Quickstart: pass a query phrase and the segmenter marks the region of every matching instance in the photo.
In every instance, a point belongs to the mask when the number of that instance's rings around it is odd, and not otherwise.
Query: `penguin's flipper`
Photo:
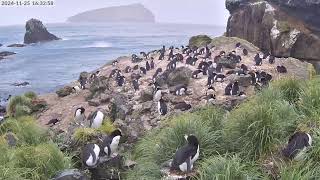
[[[189,156],[186,161],[187,165],[187,173],[191,172],[191,156]]]

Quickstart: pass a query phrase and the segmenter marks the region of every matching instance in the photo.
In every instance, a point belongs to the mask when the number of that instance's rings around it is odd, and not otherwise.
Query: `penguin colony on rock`
[[[248,66],[242,63],[242,56],[249,56],[249,51],[242,47],[241,43],[235,44],[235,50],[229,53],[222,51],[213,58],[211,57],[216,48],[207,46],[201,48],[188,46],[179,48],[170,47],[168,55],[164,45],[159,51],[145,52],[140,52],[141,58],[134,54],[130,57],[133,63],[139,63],[145,61],[143,65],[127,66],[122,70],[126,74],[130,74],[131,79],[129,84],[134,92],[140,91],[141,82],[138,80],[150,71],[156,68],[158,62],[154,61],[164,62],[167,55],[167,62],[166,71],[159,67],[156,70],[149,85],[153,85],[153,100],[157,105],[157,109],[160,116],[165,116],[169,111],[168,101],[165,97],[165,90],[158,84],[157,79],[167,71],[173,71],[180,65],[198,67],[192,73],[191,78],[197,81],[206,75],[207,80],[203,87],[205,93],[203,98],[209,104],[214,104],[217,97],[214,85],[217,83],[223,83],[229,74],[234,74],[238,76],[251,75],[251,84],[254,86],[267,86],[272,79],[271,75],[263,71],[259,71],[249,70]],[[84,165],[90,168],[95,168],[99,163],[100,156],[110,157],[115,153],[122,135],[121,130],[115,130],[108,136],[104,138],[100,144],[88,144],[83,147],[82,152],[82,160]],[[199,158],[200,145],[197,137],[193,135],[185,136],[187,143],[178,149],[174,155],[170,170],[176,170],[184,172],[188,172],[192,171],[195,161]],[[283,151],[284,156],[293,159],[298,155],[297,151],[302,151],[311,145],[311,139],[310,135],[303,133],[297,133],[290,138],[288,145]],[[83,126],[87,119],[90,128],[100,128],[105,117],[103,112],[99,109],[92,113],[86,119],[84,107],[80,107],[75,110],[74,117],[75,121]],[[118,67],[118,61],[112,61],[113,68],[108,77],[113,79],[117,86],[121,87],[127,84],[127,80]],[[224,96],[238,96],[245,97],[246,93],[242,89],[238,81],[232,81],[225,88]],[[252,61],[256,66],[260,66],[266,61],[271,64],[275,64],[275,57],[268,53],[257,53]],[[80,85],[73,88],[76,93],[85,88],[87,83],[91,82],[100,75],[100,70],[91,74],[89,80],[80,77],[79,81]],[[178,85],[170,92],[176,96],[184,97],[189,95],[190,91],[187,84]],[[174,109],[184,111],[192,109],[192,104],[184,101],[174,103]],[[221,62],[221,59],[225,59],[233,63],[238,64],[240,68],[223,73],[225,69],[230,68]],[[276,69],[279,73],[286,73],[287,69],[283,66],[277,66]],[[60,121],[57,119],[52,119],[47,125],[54,125]],[[159,56],[157,60],[150,55],[158,52]],[[178,54],[175,52],[181,50]]]

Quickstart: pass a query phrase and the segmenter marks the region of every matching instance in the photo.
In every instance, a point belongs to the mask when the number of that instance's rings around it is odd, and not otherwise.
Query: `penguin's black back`
[[[90,156],[91,154],[93,158],[93,162],[95,162],[97,157],[95,155],[94,150],[95,144],[88,144],[86,145],[85,145],[82,151],[82,160],[85,165],[87,165],[86,162]]]
[[[179,165],[180,165],[187,161],[187,160],[190,156],[190,159],[196,155],[197,151],[197,147],[192,146],[188,144],[187,144],[182,147],[178,149],[174,156],[171,167],[171,170],[181,170],[179,169]]]

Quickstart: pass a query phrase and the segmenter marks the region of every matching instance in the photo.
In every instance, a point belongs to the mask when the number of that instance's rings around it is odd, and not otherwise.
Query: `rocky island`
[[[27,21],[25,26],[26,32],[24,38],[24,44],[29,44],[41,42],[45,42],[55,40],[59,40],[60,38],[48,32],[48,31],[41,21],[36,19],[29,19],[31,20]]]
[[[151,23],[155,22],[155,17],[152,12],[144,7],[143,5],[139,4],[133,4],[129,5],[104,8],[89,11],[78,14],[71,17],[67,20],[68,22],[79,23],[83,22],[96,23],[102,23],[123,22],[144,22]]]

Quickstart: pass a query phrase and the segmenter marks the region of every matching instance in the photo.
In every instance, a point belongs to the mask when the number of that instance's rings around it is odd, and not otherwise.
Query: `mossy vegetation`
[[[205,35],[197,35],[199,36],[194,36],[190,38],[189,42],[189,46],[194,47],[194,46],[199,47],[205,46],[211,43],[212,39],[209,36]]]
[[[0,160],[0,179],[17,180],[15,179],[24,180],[34,180],[51,179],[58,171],[71,167],[71,161],[59,149],[56,145],[49,141],[47,132],[36,124],[35,120],[31,117],[26,117],[22,116],[17,119],[10,118],[0,125],[0,149],[1,153]],[[16,141],[17,143],[15,147],[9,147],[4,135],[9,132],[15,135]]]
[[[216,107],[207,107],[194,112],[170,118],[166,122],[163,128],[153,130],[139,141],[131,155],[138,164],[135,168],[129,171],[126,176],[127,179],[161,179],[161,170],[162,165],[172,158],[177,148],[182,146],[186,142],[183,138],[183,134],[195,134],[198,138],[200,142],[200,159],[196,162],[195,167],[197,174],[193,179],[214,179],[219,180],[240,179],[273,179],[266,172],[263,165],[264,160],[271,159],[279,154],[291,135],[297,130],[308,132],[314,138],[314,142],[307,156],[305,161],[295,162],[280,160],[274,160],[274,168],[278,169],[275,175],[282,179],[319,179],[320,144],[315,141],[320,141],[319,117],[320,101],[320,78],[316,78],[309,81],[303,81],[291,78],[284,79],[276,81],[270,84],[269,88],[263,90],[240,105],[230,112],[226,112]]]

